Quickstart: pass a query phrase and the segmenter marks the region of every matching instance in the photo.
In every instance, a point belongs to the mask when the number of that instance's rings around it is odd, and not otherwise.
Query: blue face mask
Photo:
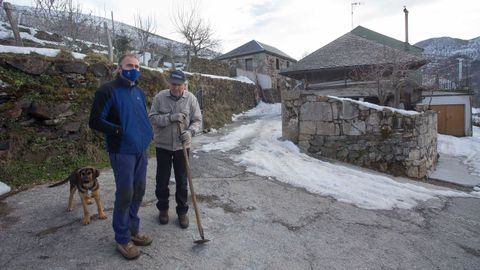
[[[135,81],[139,78],[140,74],[140,70],[139,72],[138,70],[134,68],[130,70],[122,70],[122,76],[130,81],[134,82]]]

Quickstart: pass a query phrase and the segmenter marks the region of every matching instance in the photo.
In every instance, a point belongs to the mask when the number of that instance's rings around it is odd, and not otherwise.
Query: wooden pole
[[[106,22],[104,22],[104,27],[106,32],[108,43],[108,51],[109,59],[112,63],[113,61],[113,49],[112,42],[109,30]]]
[[[112,35],[115,36],[115,31],[114,22],[113,11],[111,11],[111,15],[112,27]]]
[[[23,46],[23,43],[21,38],[20,35],[16,19],[13,16],[12,12],[13,8],[11,4],[8,2],[4,2],[3,4],[7,17],[9,21],[14,35],[15,41],[15,45],[24,47]]]

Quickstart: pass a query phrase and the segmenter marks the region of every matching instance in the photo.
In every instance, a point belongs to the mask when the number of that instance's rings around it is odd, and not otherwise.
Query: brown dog
[[[48,187],[53,187],[61,185],[65,183],[70,182],[70,194],[68,204],[68,211],[73,211],[73,200],[75,192],[78,189],[82,204],[84,212],[84,216],[82,222],[85,226],[90,223],[90,214],[87,207],[87,204],[91,204],[90,199],[88,195],[88,191],[91,191],[91,196],[95,199],[97,206],[98,211],[98,215],[100,219],[106,219],[107,217],[104,212],[103,206],[100,197],[99,190],[99,186],[97,178],[99,175],[99,170],[91,167],[82,167],[72,172],[69,177],[62,181],[51,185]]]

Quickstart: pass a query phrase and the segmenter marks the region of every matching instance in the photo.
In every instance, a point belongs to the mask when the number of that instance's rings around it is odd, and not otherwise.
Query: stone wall
[[[188,75],[189,86],[189,90],[196,95],[199,102],[201,104],[203,116],[203,125],[204,129],[213,128],[219,128],[232,121],[232,115],[251,109],[256,106],[257,102],[256,95],[256,86],[253,84],[245,83],[240,81],[228,79],[214,78],[197,74]]]
[[[112,72],[115,68],[112,64],[90,61],[92,58],[87,57],[83,60],[70,59],[67,55],[55,58],[32,55],[0,54],[0,178],[12,184],[14,173],[13,165],[4,165],[19,162],[29,165],[48,160],[55,164],[64,165],[66,171],[78,165],[85,165],[82,161],[98,162],[103,152],[103,136],[91,130],[88,126],[88,119],[95,91],[104,82],[113,79]],[[218,128],[230,122],[233,114],[248,110],[256,106],[255,93],[255,85],[233,80],[214,78],[194,74],[189,76],[190,90],[195,94],[201,90],[201,100],[203,107],[204,128]],[[140,85],[146,94],[148,110],[155,94],[168,87],[167,78],[168,72],[163,73],[145,68],[141,70]]]
[[[209,74],[221,76],[230,76],[230,68],[228,64],[222,61],[218,60],[212,60],[201,58],[196,57],[192,57],[191,59],[190,66],[188,70],[190,72],[196,73]]]
[[[406,176],[414,178],[426,178],[433,172],[438,158],[437,149],[437,117],[434,111],[419,112],[405,111],[351,100],[317,95],[303,91],[284,91],[282,95],[282,132],[284,137],[294,142],[304,151],[315,158],[325,157],[389,173],[398,176]]]

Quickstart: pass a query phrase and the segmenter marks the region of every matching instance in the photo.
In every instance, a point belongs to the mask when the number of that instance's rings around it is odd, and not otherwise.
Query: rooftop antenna
[[[359,2],[351,2],[351,27],[353,30],[354,23],[353,23],[354,7],[355,6],[363,5],[365,3]]]

